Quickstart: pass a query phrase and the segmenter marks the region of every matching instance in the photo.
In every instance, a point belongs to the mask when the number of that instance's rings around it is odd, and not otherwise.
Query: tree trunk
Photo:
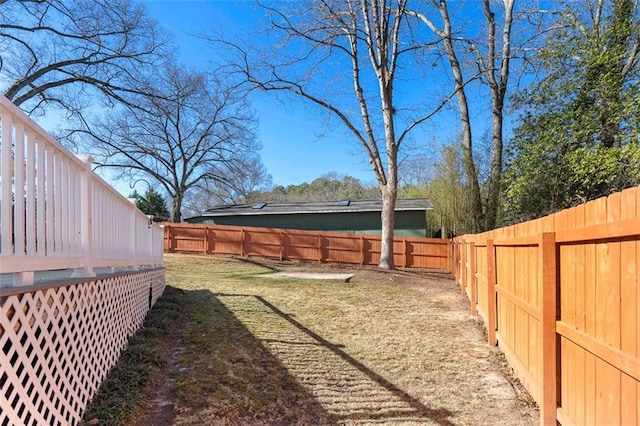
[[[381,187],[382,199],[382,203],[381,220],[382,224],[381,245],[381,251],[380,260],[378,267],[385,269],[393,269],[394,267],[393,245],[395,221],[395,207],[397,196],[397,191],[396,187],[388,183]]]
[[[395,210],[398,188],[397,157],[399,147],[396,143],[396,139],[393,113],[394,115],[392,85],[384,72],[380,80],[381,84],[381,98],[383,110],[383,116],[385,131],[387,162],[387,174],[385,183],[380,185],[382,200],[381,223],[382,227],[381,232],[381,256],[378,266],[383,269],[392,269],[395,267],[394,262],[394,249],[393,245],[395,221]]]
[[[501,189],[502,163],[502,157],[503,143],[502,139],[503,129],[503,102],[499,99],[494,101],[492,123],[492,159],[485,214],[486,222],[485,230],[490,230],[496,228],[497,219],[497,215],[499,204],[499,197]]]
[[[464,84],[465,84],[459,60],[454,49],[452,36],[451,23],[447,7],[446,2],[442,2],[440,8],[440,12],[443,19],[444,29],[441,33],[444,37],[444,43],[445,51],[449,60],[455,83],[455,91],[459,109],[460,115],[462,135],[463,160],[469,186],[473,213],[473,224],[474,232],[480,232],[484,230],[484,215],[483,210],[477,170],[473,157],[473,145],[469,109]]]
[[[483,0],[483,8],[488,27],[488,54],[485,62],[481,58],[479,63],[484,64],[484,73],[491,91],[492,100],[492,159],[485,213],[485,231],[496,228],[499,205],[499,198],[501,190],[502,162],[503,143],[504,101],[507,89],[510,68],[511,48],[511,32],[513,17],[514,0],[504,0],[504,24],[502,32],[502,49],[500,57],[499,76],[497,80],[495,73],[496,69],[495,64],[497,59],[496,50],[496,30],[495,15],[491,8],[490,0]]]
[[[173,198],[172,209],[172,222],[175,223],[181,223],[182,221],[181,212],[182,204],[184,196],[183,194],[178,194]]]

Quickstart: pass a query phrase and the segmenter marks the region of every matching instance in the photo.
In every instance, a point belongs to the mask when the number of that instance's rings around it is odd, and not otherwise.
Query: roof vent
[[[267,205],[267,203],[265,202],[261,202],[254,204],[252,207],[252,209],[261,209]]]
[[[350,204],[350,200],[342,200],[340,201],[339,201],[338,205],[341,206],[349,206]]]

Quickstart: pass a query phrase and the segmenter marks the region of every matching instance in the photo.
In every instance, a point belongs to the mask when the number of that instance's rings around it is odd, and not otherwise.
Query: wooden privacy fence
[[[487,325],[489,344],[500,346],[517,375],[541,407],[541,424],[581,425],[585,424],[640,425],[640,292],[638,288],[638,266],[640,262],[640,190],[639,186],[544,218],[480,234],[463,236],[455,239],[453,249],[454,275],[471,301],[471,311],[480,315]]]
[[[367,265],[378,265],[380,258],[380,236],[370,235],[249,227],[191,224],[164,224],[164,249],[168,252],[186,252],[208,254],[224,254],[273,258],[284,260],[302,260],[323,263],[343,263]],[[451,270],[451,244],[449,240],[408,237],[394,239],[394,264],[400,267],[430,268]]]

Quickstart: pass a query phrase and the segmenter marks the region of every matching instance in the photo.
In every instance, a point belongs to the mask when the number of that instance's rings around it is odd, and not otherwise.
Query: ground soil
[[[539,414],[533,400],[513,375],[499,349],[487,346],[483,325],[478,318],[469,313],[468,300],[460,294],[460,289],[446,271],[431,271],[410,269],[387,271],[360,265],[318,264],[262,259],[243,260],[273,271],[354,274],[350,284],[375,283],[420,293],[430,302],[430,309],[416,313],[415,324],[401,325],[407,329],[406,339],[412,339],[414,325],[426,339],[417,350],[399,341],[396,354],[391,355],[382,348],[379,354],[368,354],[359,340],[368,330],[364,328],[351,337],[343,330],[322,329],[320,322],[309,327],[320,332],[303,331],[315,342],[330,349],[341,358],[368,376],[380,390],[371,390],[372,398],[383,390],[397,400],[380,404],[395,404],[393,410],[356,407],[360,402],[342,396],[339,402],[334,395],[326,397],[330,385],[320,389],[317,382],[325,383],[322,374],[297,372],[295,362],[284,360],[276,370],[265,367],[258,376],[273,382],[265,383],[266,391],[256,384],[255,368],[250,372],[238,366],[248,359],[261,359],[261,364],[270,365],[273,357],[286,358],[286,351],[277,345],[293,339],[290,334],[286,339],[265,335],[259,324],[252,326],[255,334],[263,333],[260,341],[266,350],[257,354],[252,346],[237,347],[238,335],[229,336],[234,357],[220,371],[208,365],[197,374],[201,379],[209,373],[216,383],[209,388],[200,382],[186,391],[194,401],[185,402],[184,393],[189,380],[188,375],[193,363],[201,362],[188,352],[194,349],[191,333],[194,319],[206,323],[206,319],[188,313],[173,333],[172,343],[165,348],[169,363],[167,370],[154,388],[149,390],[148,405],[137,414],[137,425],[192,424],[437,424],[445,425],[480,424],[534,425],[539,423]],[[291,393],[285,397],[264,397],[261,392],[269,392],[269,388],[289,389]],[[293,315],[278,313],[291,323],[307,323],[301,313]],[[218,356],[220,343],[214,349],[195,346],[195,351],[211,351],[210,358]],[[393,349],[393,341],[382,336],[380,345]],[[416,371],[401,362],[405,357],[413,364],[420,363]],[[344,346],[332,344],[336,336],[343,336]],[[221,300],[239,295],[226,294],[222,296],[215,294]],[[305,354],[304,359],[308,361],[314,355]],[[219,312],[226,308],[222,306],[212,309]],[[233,314],[241,319],[242,314],[239,310]],[[425,347],[425,342],[433,342],[433,347]],[[224,328],[232,329],[234,324],[225,324]],[[434,375],[424,378],[432,369]],[[243,375],[247,377],[244,382],[238,378]],[[200,399],[194,395],[210,395]],[[251,401],[238,402],[242,397]],[[237,393],[232,399],[228,393]],[[279,306],[287,306],[284,300]]]

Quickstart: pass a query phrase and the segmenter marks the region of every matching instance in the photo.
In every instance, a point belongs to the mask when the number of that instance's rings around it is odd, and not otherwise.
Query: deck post
[[[79,155],[78,157],[84,164],[84,168],[82,171],[80,181],[80,234],[81,248],[83,260],[83,268],[76,268],[71,277],[96,277],[93,267],[93,226],[92,222],[93,214],[92,208],[93,202],[92,179],[92,175],[91,165],[93,161],[92,157],[85,155]]]

